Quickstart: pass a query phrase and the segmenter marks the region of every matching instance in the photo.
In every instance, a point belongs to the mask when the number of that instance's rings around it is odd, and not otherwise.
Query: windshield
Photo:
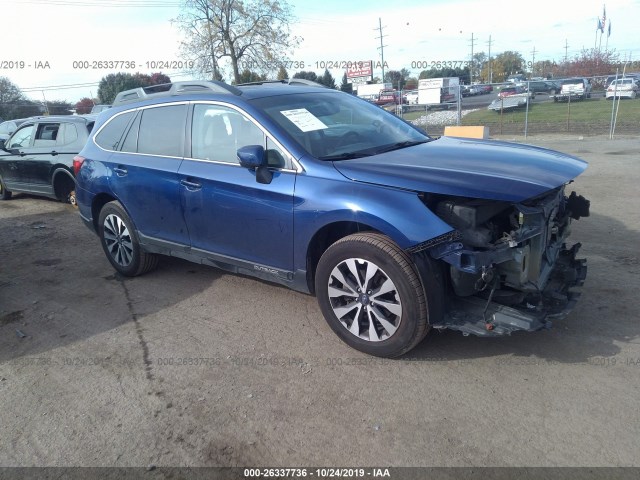
[[[252,100],[252,103],[259,107],[287,132],[305,151],[317,158],[325,160],[337,160],[368,156],[429,141],[430,137],[386,111],[356,97],[347,94],[325,93],[310,93],[265,97]]]

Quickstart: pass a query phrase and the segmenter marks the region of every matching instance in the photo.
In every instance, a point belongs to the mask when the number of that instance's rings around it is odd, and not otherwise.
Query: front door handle
[[[184,179],[180,181],[181,185],[185,186],[187,189],[192,191],[199,190],[203,187],[200,183],[194,182]]]
[[[127,169],[121,166],[119,166],[113,169],[117,176],[121,177],[126,176],[128,172]]]
[[[53,156],[57,156],[58,154],[58,152],[54,150],[54,151],[51,152],[52,157]]]

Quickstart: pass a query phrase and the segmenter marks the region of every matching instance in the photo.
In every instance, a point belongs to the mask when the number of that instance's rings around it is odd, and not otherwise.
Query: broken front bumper
[[[576,256],[581,245],[579,243],[568,249],[564,245],[549,278],[548,282],[541,294],[537,305],[527,305],[523,307],[508,306],[475,296],[469,297],[458,297],[441,322],[431,325],[437,329],[450,329],[459,331],[466,335],[493,336],[508,335],[515,331],[533,331],[551,328],[553,319],[562,319],[573,309],[580,294],[571,288],[583,286],[587,271],[586,259],[577,259]]]

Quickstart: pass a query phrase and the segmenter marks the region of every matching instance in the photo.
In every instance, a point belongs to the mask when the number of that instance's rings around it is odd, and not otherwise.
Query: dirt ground
[[[103,254],[97,237],[84,227],[72,206],[20,194],[0,205],[0,466],[591,466],[640,466],[640,267],[640,213],[638,193],[640,174],[640,140],[634,138],[531,137],[526,141],[580,156],[591,164],[572,187],[591,200],[591,216],[574,223],[572,241],[581,242],[590,270],[576,311],[549,331],[492,339],[465,337],[456,332],[432,333],[416,349],[397,361],[368,357],[342,344],[321,317],[315,298],[263,282],[174,259],[164,259],[157,271],[131,280],[117,276]]]

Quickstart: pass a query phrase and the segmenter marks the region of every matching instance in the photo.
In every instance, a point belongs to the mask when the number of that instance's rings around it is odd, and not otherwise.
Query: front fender
[[[306,247],[317,232],[331,223],[344,222],[355,222],[366,225],[388,236],[403,250],[453,230],[452,228],[433,213],[423,204],[416,192],[385,187],[347,180],[343,177],[339,178],[326,178],[310,177],[302,174],[297,177],[294,211],[294,229],[295,233],[294,264],[296,269],[306,269]]]

